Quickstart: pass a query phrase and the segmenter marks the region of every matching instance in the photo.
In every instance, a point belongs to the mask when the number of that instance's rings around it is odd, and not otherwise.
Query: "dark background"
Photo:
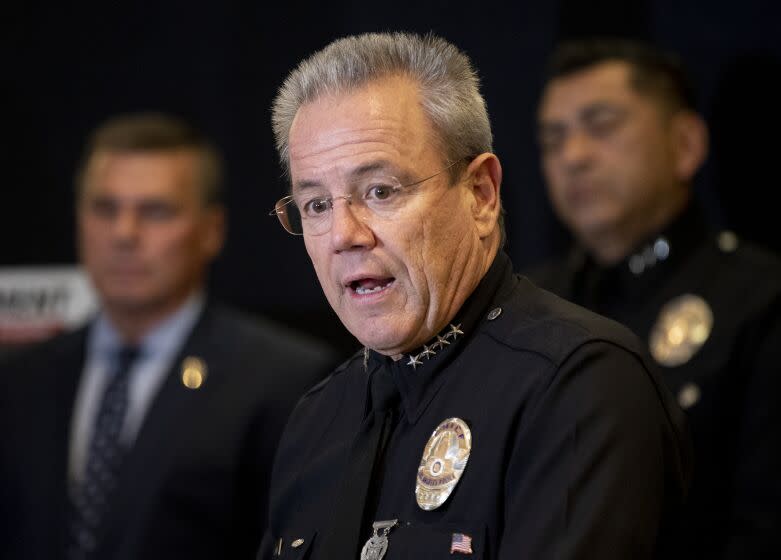
[[[471,56],[481,76],[495,135],[495,149],[504,165],[503,199],[508,215],[508,250],[519,270],[564,249],[568,241],[548,207],[538,167],[534,118],[544,60],[558,38],[601,33],[647,38],[680,53],[699,85],[701,109],[711,124],[712,152],[698,179],[697,191],[713,223],[781,251],[775,206],[781,112],[781,7],[777,1],[566,1],[501,2],[429,1],[288,3],[272,5],[254,1],[193,2],[157,0],[129,2],[27,3],[3,14],[3,89],[6,93],[2,156],[3,172],[0,266],[75,263],[72,173],[86,135],[105,118],[123,111],[164,110],[188,118],[216,140],[227,160],[231,225],[227,247],[213,270],[210,292],[251,312],[266,314],[332,342],[345,352],[357,346],[327,306],[300,240],[287,235],[267,212],[284,191],[269,122],[269,105],[284,76],[300,59],[338,36],[366,31],[389,30],[433,31],[456,43]]]

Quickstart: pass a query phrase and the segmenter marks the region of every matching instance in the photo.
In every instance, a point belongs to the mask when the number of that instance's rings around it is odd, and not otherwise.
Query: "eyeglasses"
[[[316,236],[325,234],[331,229],[333,218],[333,207],[336,200],[343,199],[351,206],[356,206],[365,214],[386,219],[395,218],[406,204],[410,195],[419,192],[413,188],[447,171],[462,160],[457,160],[434,174],[411,183],[403,184],[394,176],[375,175],[359,180],[353,185],[351,194],[336,197],[326,196],[288,195],[279,200],[269,215],[276,215],[285,230],[294,235],[307,235]]]

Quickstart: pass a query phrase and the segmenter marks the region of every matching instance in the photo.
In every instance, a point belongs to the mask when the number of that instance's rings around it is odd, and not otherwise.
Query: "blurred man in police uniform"
[[[651,558],[664,515],[677,507],[686,486],[689,448],[680,423],[684,416],[641,359],[636,339],[624,328],[540,290],[514,274],[504,251],[499,192],[502,173],[474,69],[466,55],[439,37],[402,34],[370,34],[339,39],[301,63],[288,77],[275,100],[273,117],[279,152],[291,178],[291,194],[278,202],[274,211],[288,232],[301,235],[326,297],[344,324],[366,347],[300,400],[283,435],[274,468],[269,527],[259,558],[452,558],[456,555],[486,558]]]
[[[223,246],[225,217],[221,201],[219,157],[212,145],[186,124],[166,115],[144,114],[114,118],[93,133],[78,180],[77,208],[81,259],[101,299],[102,310],[87,328],[54,339],[15,357],[0,368],[0,513],[0,556],[5,559],[98,559],[245,558],[258,547],[274,447],[292,405],[328,366],[328,354],[273,325],[251,320],[207,300],[205,289],[206,268]]]
[[[531,274],[540,285],[628,326],[641,337],[690,420],[695,450],[695,472],[689,506],[667,557],[696,558],[754,558],[781,551],[781,263],[772,255],[741,242],[732,232],[712,233],[692,198],[692,179],[707,153],[707,127],[695,111],[692,90],[678,60],[647,45],[625,40],[582,40],[561,46],[551,59],[550,74],[539,106],[539,136],[544,170],[553,207],[578,242],[568,256]]]

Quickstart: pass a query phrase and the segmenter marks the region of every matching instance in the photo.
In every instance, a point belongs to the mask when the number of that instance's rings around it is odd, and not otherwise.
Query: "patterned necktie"
[[[371,486],[379,472],[384,449],[389,439],[395,423],[395,411],[400,395],[389,371],[385,367],[373,372],[371,379],[372,408],[364,421],[352,447],[343,479],[343,485],[332,519],[332,526],[325,534],[321,554],[322,558],[357,558],[362,530],[367,512],[367,502],[372,499]]]
[[[129,371],[139,352],[137,347],[122,347],[117,353],[114,364],[115,369],[105,391],[95,423],[83,480],[71,493],[71,514],[69,527],[68,560],[83,560],[89,558],[97,545],[98,532],[112,492],[114,490],[125,450],[121,445],[120,436],[128,405]]]

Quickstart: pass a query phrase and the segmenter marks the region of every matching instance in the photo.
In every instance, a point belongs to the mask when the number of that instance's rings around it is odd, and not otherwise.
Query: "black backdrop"
[[[24,3],[3,14],[3,83],[6,96],[2,154],[3,172],[0,266],[74,262],[72,172],[86,134],[103,119],[118,112],[153,109],[173,112],[193,121],[215,139],[225,154],[228,167],[228,205],[231,217],[228,243],[211,276],[211,292],[249,311],[269,315],[330,341],[346,351],[357,346],[327,307],[300,240],[287,236],[267,212],[285,188],[274,151],[268,109],[279,83],[299,59],[338,36],[365,31],[401,29],[442,34],[468,52],[479,69],[495,132],[495,147],[505,167],[503,195],[508,214],[509,251],[519,269],[564,249],[568,239],[551,214],[540,178],[534,136],[534,116],[544,58],[558,38],[600,32],[648,38],[681,53],[700,86],[701,107],[712,126],[712,152],[696,188],[712,220],[777,250],[781,249],[774,205],[781,116],[781,6],[775,1],[680,0],[487,2],[398,0],[391,2],[341,1],[271,5],[256,1],[156,1]]]

